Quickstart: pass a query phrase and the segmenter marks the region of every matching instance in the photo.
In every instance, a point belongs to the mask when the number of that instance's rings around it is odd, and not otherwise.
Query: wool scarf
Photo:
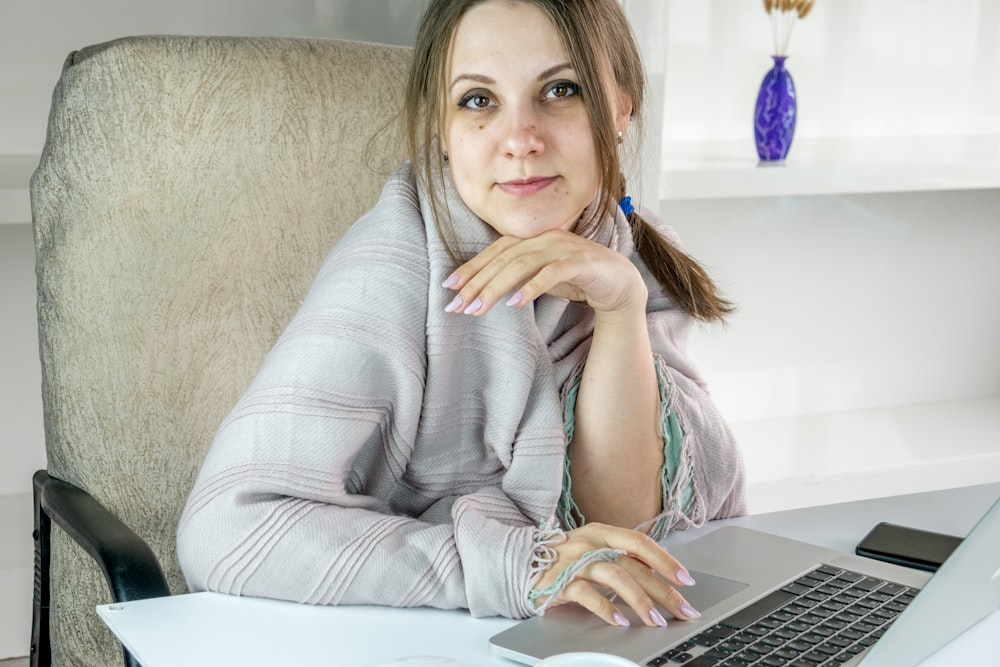
[[[443,312],[454,293],[440,286],[456,267],[438,233],[430,199],[408,163],[391,175],[377,204],[345,233],[326,259],[299,310],[268,355],[257,377],[219,428],[185,508],[178,530],[178,557],[190,588],[319,604],[367,604],[469,609],[473,615],[520,618],[537,613],[530,592],[558,534],[585,520],[573,504],[566,452],[572,433],[572,404],[591,341],[593,314],[588,306],[545,294],[524,308],[496,307],[480,318]],[[664,511],[644,526],[654,534],[744,512],[742,460],[731,435],[683,349],[692,321],[666,297],[635,252],[627,219],[616,209],[614,218],[592,227],[587,237],[633,259],[649,287],[648,326],[661,389],[661,429],[665,440]],[[461,202],[446,169],[442,191],[462,255],[471,257],[499,237]]]

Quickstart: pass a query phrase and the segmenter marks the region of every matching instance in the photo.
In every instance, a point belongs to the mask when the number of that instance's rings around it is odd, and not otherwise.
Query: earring
[[[623,142],[623,132],[619,130],[617,133],[617,142],[620,146]]]

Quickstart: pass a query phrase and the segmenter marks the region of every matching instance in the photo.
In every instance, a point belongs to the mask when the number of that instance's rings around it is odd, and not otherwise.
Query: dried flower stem
[[[814,6],[816,0],[764,0],[765,11],[769,16],[771,24],[774,55],[786,57],[792,31],[797,21],[806,17]]]

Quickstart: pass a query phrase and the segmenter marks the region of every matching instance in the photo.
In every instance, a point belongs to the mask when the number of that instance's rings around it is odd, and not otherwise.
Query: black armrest
[[[152,550],[139,536],[85,491],[71,484],[50,476],[44,471],[37,471],[33,478],[35,515],[35,593],[31,653],[31,666],[46,667],[51,661],[49,638],[49,549],[51,522],[55,522],[95,560],[107,581],[114,602],[119,602],[171,595],[166,579]],[[125,665],[130,666],[138,663],[125,651]]]
[[[42,470],[34,475],[35,488],[40,488],[40,508],[87,552],[97,563],[103,572],[115,602],[143,599],[170,595],[165,577],[154,553],[139,536],[86,492],[71,484],[50,476]]]

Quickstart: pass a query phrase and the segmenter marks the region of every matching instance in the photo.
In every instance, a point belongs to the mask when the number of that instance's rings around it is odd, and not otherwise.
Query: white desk
[[[516,664],[489,654],[488,638],[516,622],[508,619],[473,619],[464,611],[362,607],[314,607],[292,603],[201,593],[97,607],[101,617],[145,667],[164,667],[230,664],[249,667],[257,665],[335,665],[339,667],[421,666],[512,667]],[[855,543],[877,522],[885,520],[964,536],[1000,494],[1000,482],[994,484],[759,515],[709,524],[700,530],[673,534],[665,540],[667,547],[684,543],[729,522],[853,553]],[[963,664],[994,664],[1000,652],[1000,612],[994,613],[923,664],[927,667],[942,667]]]

